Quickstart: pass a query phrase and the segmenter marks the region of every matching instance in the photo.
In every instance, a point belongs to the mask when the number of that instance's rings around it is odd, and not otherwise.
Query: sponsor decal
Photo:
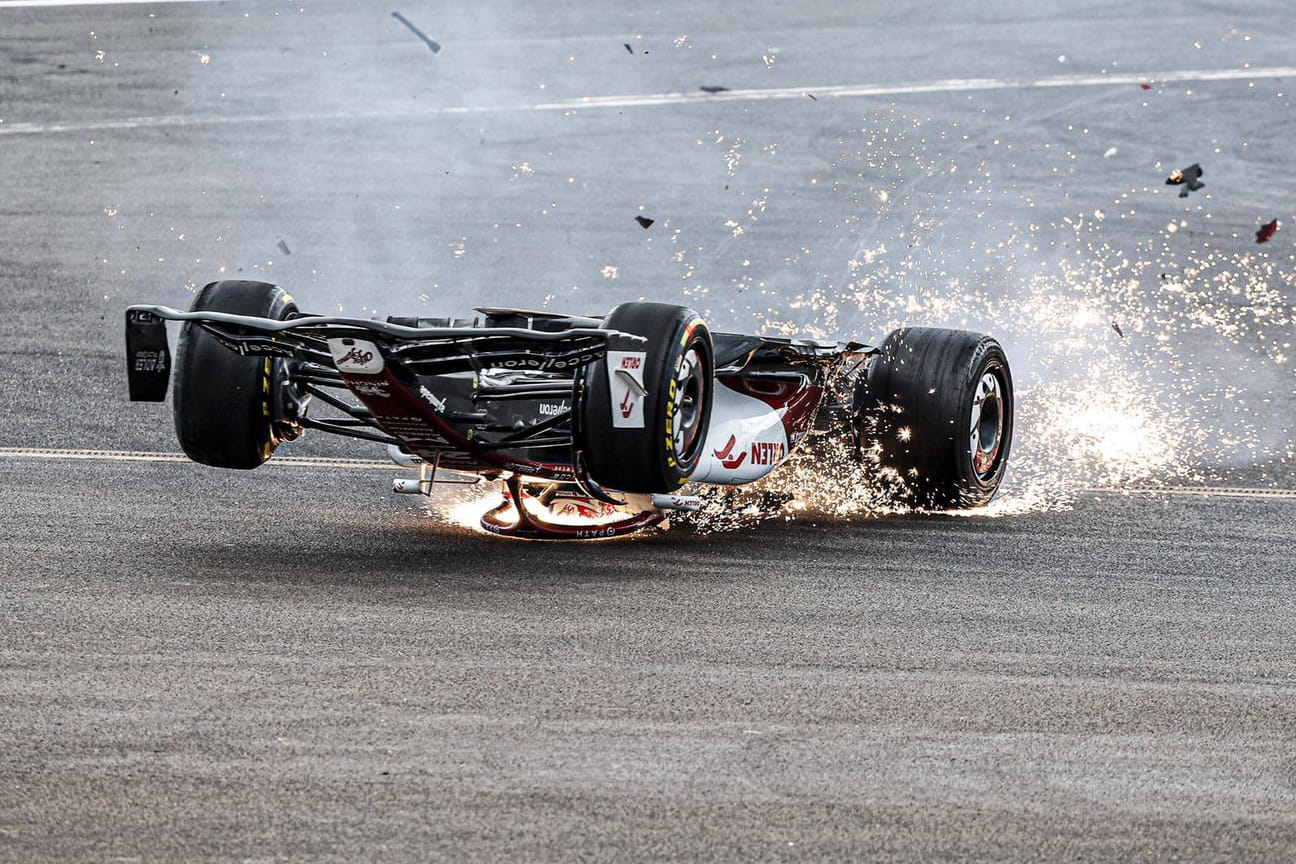
[[[561,403],[542,403],[539,405],[538,412],[540,416],[555,417],[563,414],[569,411],[570,407],[569,403],[565,401]]]
[[[342,373],[375,375],[383,371],[385,364],[384,358],[376,345],[365,340],[346,338],[328,339],[328,342],[336,368]]]
[[[731,455],[736,443],[736,436],[731,434],[724,448],[712,451],[714,456],[727,469],[732,470],[740,467],[743,463],[747,456],[746,450],[740,450],[736,456]]]
[[[354,382],[350,385],[350,389],[358,395],[362,396],[385,397],[389,396],[388,383],[384,380],[377,381],[358,381]]]
[[[508,460],[496,464],[502,469],[529,476],[556,479],[569,479],[574,477],[574,471],[569,465],[539,462],[527,463]]]
[[[607,351],[606,359],[611,399],[611,419],[614,428],[645,428],[644,400],[646,393],[643,383],[644,362],[647,352]]]
[[[564,357],[521,355],[491,358],[490,366],[499,368],[514,369],[523,368],[544,371],[551,371],[573,369],[585,366],[598,358],[601,351],[594,349],[574,356]]]
[[[778,442],[754,442],[751,446],[751,463],[761,465],[774,465],[783,459],[786,454],[786,450],[783,444]]]
[[[133,369],[137,372],[167,372],[167,356],[165,351],[141,349],[134,352]]]
[[[595,518],[600,514],[587,504],[574,501],[564,501],[551,507],[551,511],[554,515],[571,518],[572,517],[591,519]]]
[[[724,448],[713,450],[713,455],[727,470],[736,470],[750,457],[750,465],[774,466],[786,457],[786,446],[780,442],[753,442],[749,449],[743,448],[734,453],[737,442],[736,435],[730,435]]]
[[[374,356],[374,352],[353,347],[336,360],[339,365],[363,366],[371,363]]]
[[[662,509],[691,510],[696,511],[702,507],[702,497],[673,494],[663,494],[659,493],[652,496],[653,508]]]
[[[212,334],[220,344],[242,356],[252,356],[256,357],[269,356],[290,358],[294,356],[292,347],[288,345],[274,342],[264,338],[249,338],[233,339],[214,332]]]
[[[444,413],[446,403],[444,399],[439,398],[424,385],[420,385],[419,392],[423,399],[427,402],[439,413]]]

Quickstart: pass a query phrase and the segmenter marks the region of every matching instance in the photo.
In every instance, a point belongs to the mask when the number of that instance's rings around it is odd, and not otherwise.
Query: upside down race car
[[[312,429],[384,444],[393,460],[418,476],[394,481],[396,492],[430,494],[433,482],[465,473],[503,483],[503,499],[481,517],[481,527],[504,536],[551,539],[611,538],[659,524],[673,511],[697,510],[706,487],[752,484],[783,464],[794,450],[843,435],[859,458],[906,485],[918,507],[971,508],[990,501],[1004,474],[1013,432],[1013,385],[1008,362],[1000,344],[988,336],[956,330],[910,328],[893,331],[879,346],[712,332],[692,309],[657,303],[625,303],[603,318],[480,306],[472,319],[389,317],[384,321],[303,314],[283,288],[256,281],[218,281],[203,287],[188,310],[137,304],[126,309],[128,381],[131,400],[163,402],[174,371],[174,424],[182,450],[194,461],[222,468],[251,470],[267,460],[279,444]],[[174,365],[165,322],[181,322]]]

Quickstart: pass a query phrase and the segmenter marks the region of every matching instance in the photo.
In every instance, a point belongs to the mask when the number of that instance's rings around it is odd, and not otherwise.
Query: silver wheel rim
[[[706,383],[703,379],[704,366],[696,348],[690,347],[681,359],[676,378],[674,413],[675,419],[674,446],[679,458],[687,462],[699,440],[700,423],[704,401]]]
[[[987,480],[997,470],[1004,429],[1004,402],[1002,381],[994,369],[984,372],[977,385],[972,403],[969,439],[973,470],[980,479]]]

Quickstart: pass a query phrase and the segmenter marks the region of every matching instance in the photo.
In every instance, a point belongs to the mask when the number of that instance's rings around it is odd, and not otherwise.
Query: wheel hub
[[[687,461],[698,442],[701,416],[706,384],[703,378],[704,367],[696,349],[691,347],[683,357],[676,377],[674,446],[681,459]]]
[[[979,477],[985,479],[996,469],[1003,438],[1004,418],[1004,404],[1001,380],[994,370],[989,370],[982,375],[975,392],[972,405],[969,442],[973,468]]]

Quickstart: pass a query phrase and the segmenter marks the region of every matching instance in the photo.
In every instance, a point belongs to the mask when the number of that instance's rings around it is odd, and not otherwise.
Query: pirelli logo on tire
[[[606,358],[610,396],[610,409],[613,428],[645,428],[644,400],[647,394],[643,381],[646,352],[638,351],[607,351]]]

